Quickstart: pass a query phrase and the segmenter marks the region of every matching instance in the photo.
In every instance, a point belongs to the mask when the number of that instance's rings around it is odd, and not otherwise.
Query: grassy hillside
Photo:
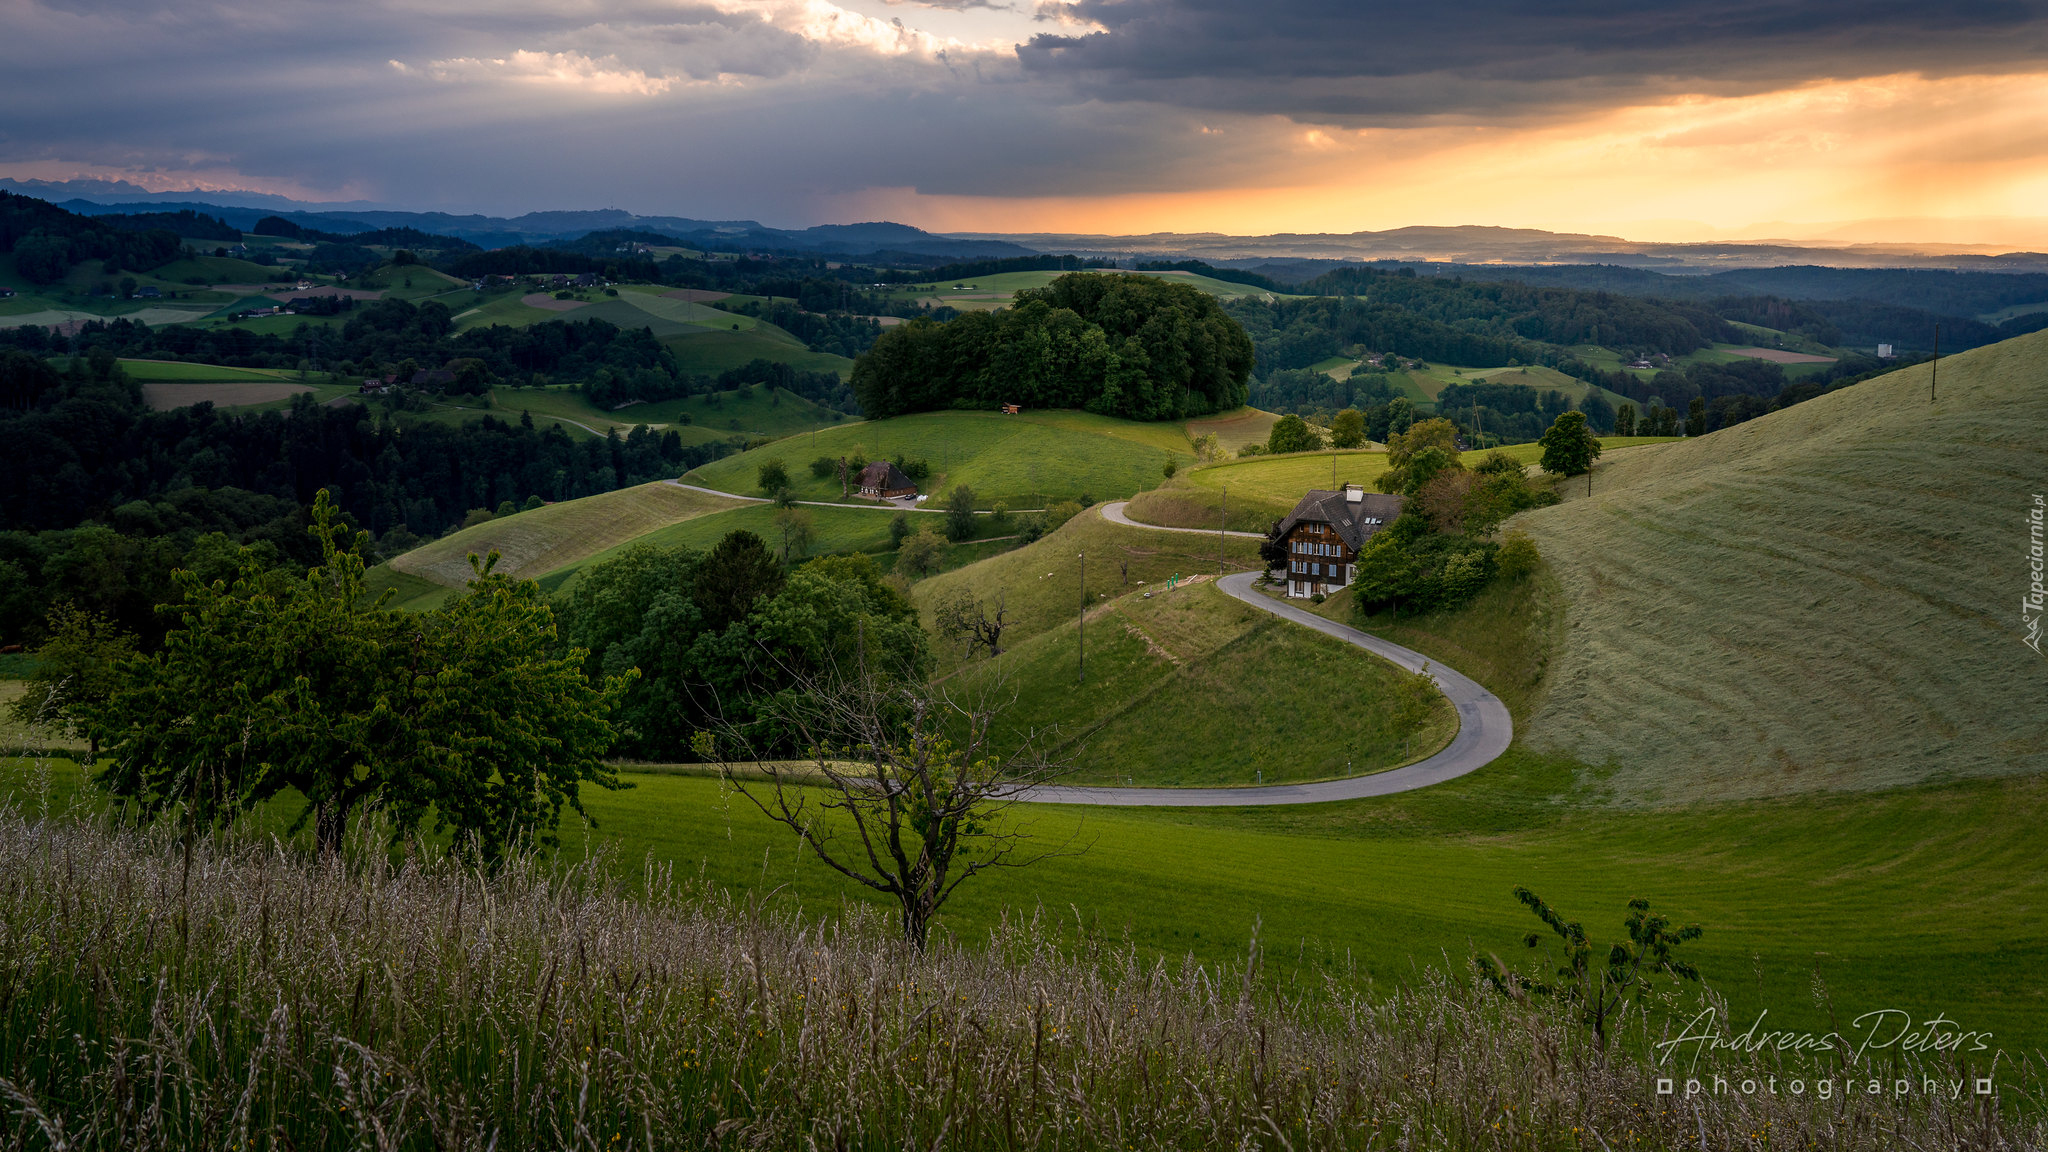
[[[512,576],[533,577],[567,567],[658,529],[739,506],[737,502],[656,482],[534,509],[458,531],[393,559],[389,565],[399,572],[457,588],[472,577],[468,556],[496,550],[502,554],[498,570]]]
[[[1088,509],[1037,542],[956,571],[934,576],[915,585],[911,597],[927,614],[941,600],[963,590],[991,604],[1002,596],[1011,622],[1005,643],[1016,644],[1073,620],[1084,597],[1092,606],[1161,584],[1174,575],[1216,574],[1218,566],[1218,540],[1190,534],[1127,528],[1104,521],[1096,509]],[[1222,550],[1229,571],[1247,570],[1257,566],[1257,541],[1230,537]],[[959,662],[959,650],[935,643],[942,670]]]
[[[1016,732],[1056,730],[1051,747],[1076,765],[1075,783],[1130,783],[1170,786],[1235,786],[1323,779],[1381,770],[1430,754],[1456,733],[1455,714],[1440,696],[1433,719],[1419,732],[1397,735],[1391,723],[1397,668],[1343,642],[1294,625],[1227,596],[1205,574],[1171,591],[1156,582],[1151,593],[1129,592],[1090,612],[1085,632],[1086,682],[1077,681],[1082,647],[1074,618],[1016,645],[994,660],[982,657],[952,678],[951,690],[971,693],[1000,686],[1004,698],[1016,694],[1003,725]]]
[[[1622,799],[1648,803],[1895,786],[1946,777],[2004,775],[2048,769],[2048,713],[2040,707],[2045,665],[2020,640],[2027,510],[2048,471],[2048,390],[2040,383],[2048,332],[1964,353],[1941,362],[1939,402],[1928,403],[1929,367],[1909,368],[1710,435],[1626,454],[1601,471],[1590,500],[1567,484],[1568,502],[1521,518],[1556,572],[1568,604],[1569,635],[1552,663],[1550,689],[1529,730],[1532,741],[1613,767],[1610,785]]]
[[[646,328],[673,351],[683,372],[713,375],[762,358],[804,370],[849,373],[853,361],[837,355],[811,352],[800,339],[774,324],[670,296],[658,285],[621,288],[613,298],[587,291],[572,301],[547,301],[552,307],[528,305],[524,293],[499,295],[459,309],[456,318],[458,330],[495,324],[522,326],[553,320],[602,319],[624,328]]]
[[[675,430],[686,443],[698,443],[737,435],[778,437],[843,422],[846,417],[781,389],[772,394],[761,387],[698,395],[678,400],[636,403],[616,409],[603,409],[591,403],[581,391],[566,387],[542,388],[498,388],[491,393],[492,406],[501,418],[517,419],[517,413],[529,412],[538,424],[551,419],[561,421],[566,432],[579,438],[613,429],[623,435],[640,424],[659,431]],[[475,402],[465,398],[451,403],[475,408]]]
[[[890,458],[901,452],[929,461],[934,475],[920,490],[936,494],[960,483],[972,487],[982,508],[1000,500],[1013,508],[1036,507],[1045,501],[1092,495],[1097,501],[1123,497],[1160,483],[1163,463],[1173,458],[1183,465],[1192,458],[1183,432],[1177,425],[1130,422],[1078,412],[1044,411],[1011,416],[990,412],[943,411],[858,423],[823,430],[710,463],[689,473],[688,480],[725,491],[757,495],[757,468],[770,457],[782,459],[802,499],[839,499],[840,487],[837,477],[815,478],[807,467],[813,459],[863,453],[870,459]]]

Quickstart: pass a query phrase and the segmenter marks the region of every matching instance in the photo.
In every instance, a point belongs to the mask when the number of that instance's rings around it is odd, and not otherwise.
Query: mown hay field
[[[1707,436],[1620,455],[1597,474],[1592,498],[1568,483],[1566,503],[1519,517],[1547,558],[1566,599],[1568,625],[1528,733],[1533,742],[1607,767],[1617,800],[1668,803],[1832,790],[1897,787],[1942,778],[2010,775],[2048,770],[2048,665],[2021,641],[2029,508],[2048,479],[2048,334],[2033,334],[1942,360],[1937,401],[1929,402],[1929,366],[1910,367]]]
[[[502,556],[497,570],[518,577],[534,577],[563,568],[665,527],[740,506],[738,501],[695,492],[661,481],[521,512],[452,533],[391,560],[392,569],[451,587],[460,587],[473,576],[468,556],[497,550]]]

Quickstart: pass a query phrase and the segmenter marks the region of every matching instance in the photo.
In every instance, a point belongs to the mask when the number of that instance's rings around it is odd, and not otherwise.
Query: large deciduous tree
[[[1584,473],[1588,475],[1588,492],[1592,489],[1590,473],[1594,462],[1601,453],[1601,445],[1589,428],[1584,413],[1568,411],[1559,415],[1539,442],[1542,452],[1540,467],[1546,472],[1554,475],[1573,476]]]
[[[554,620],[535,586],[491,571],[497,557],[476,559],[467,594],[435,613],[405,614],[366,594],[362,551],[368,536],[349,533],[323,489],[314,505],[312,531],[321,546],[321,562],[298,579],[248,566],[232,579],[206,583],[184,571],[181,623],[168,634],[162,652],[121,663],[106,701],[88,711],[87,724],[107,745],[111,761],[98,780],[150,818],[180,809],[195,826],[228,819],[294,790],[306,801],[296,828],[312,820],[320,849],[338,849],[351,816],[373,801],[392,814],[398,832],[412,831],[432,812],[436,829],[453,829],[459,844],[495,861],[516,838],[547,835],[564,803],[580,811],[579,783],[618,787],[615,774],[598,760],[614,740],[608,715],[621,683],[595,688],[582,676],[580,650],[557,656]]]

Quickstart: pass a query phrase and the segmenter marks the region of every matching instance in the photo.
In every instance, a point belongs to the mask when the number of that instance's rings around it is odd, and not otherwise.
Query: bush
[[[1163,475],[1166,479],[1170,479],[1176,474],[1177,468],[1176,461],[1169,459],[1162,465],[1162,471]]]
[[[1522,578],[1535,571],[1541,562],[1540,554],[1533,541],[1526,532],[1516,529],[1508,533],[1495,558],[1496,565],[1501,576],[1510,580]]]
[[[920,579],[938,570],[945,554],[946,542],[939,534],[927,527],[906,538],[899,550],[895,570],[897,574],[913,580]]]
[[[835,458],[828,456],[821,456],[814,459],[809,466],[811,474],[817,479],[822,480],[827,479],[835,475],[838,467],[838,462]]]
[[[757,486],[762,492],[773,495],[790,486],[790,480],[783,461],[779,458],[772,458],[760,464],[757,470]]]

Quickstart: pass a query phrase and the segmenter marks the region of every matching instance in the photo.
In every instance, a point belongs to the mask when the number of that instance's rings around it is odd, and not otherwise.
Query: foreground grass
[[[622,894],[601,865],[560,872],[522,861],[489,876],[419,851],[311,861],[262,839],[192,844],[7,813],[0,821],[0,920],[9,926],[0,1010],[0,1083],[10,1145],[33,1148],[825,1147],[1574,1149],[1596,1147],[2041,1148],[2045,1133],[2019,1100],[2040,1087],[2035,1067],[2004,1070],[2008,1112],[1972,1096],[1763,1093],[1679,1100],[1653,1094],[1658,1069],[1638,1056],[1655,1013],[1639,1016],[1620,1050],[1602,1059],[1577,1026],[1539,1002],[1518,1005],[1426,969],[1377,987],[1340,968],[1307,988],[1272,986],[1262,943],[1231,964],[1155,963],[1141,950],[1090,937],[1069,948],[1041,917],[995,925],[980,945],[911,954],[857,906],[830,923],[721,897],[714,887],[650,868],[637,895]],[[1791,1079],[1783,1060],[1715,1057],[1700,1074]],[[1935,1061],[1881,1057],[1853,1071],[1882,1077],[1961,1074]]]

